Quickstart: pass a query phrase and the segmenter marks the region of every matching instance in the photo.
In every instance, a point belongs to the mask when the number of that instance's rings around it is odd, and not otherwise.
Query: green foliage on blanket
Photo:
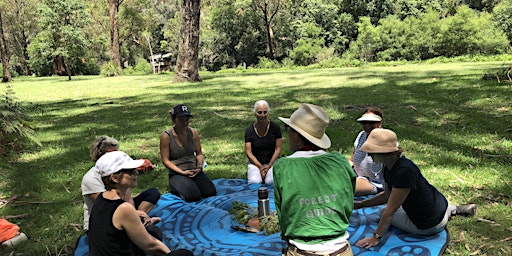
[[[256,218],[258,214],[257,207],[251,207],[246,203],[238,201],[233,201],[231,208],[228,212],[232,215],[232,219],[243,225],[248,224],[250,220]],[[280,232],[280,228],[278,218],[275,214],[271,214],[257,218],[259,221],[259,229],[263,231],[265,235],[270,235],[275,233]]]
[[[246,203],[245,203],[238,201],[234,201],[230,210],[229,209],[229,213],[233,215],[232,218],[236,221],[241,224],[247,224],[250,219],[257,216],[257,208],[255,207],[251,207]]]

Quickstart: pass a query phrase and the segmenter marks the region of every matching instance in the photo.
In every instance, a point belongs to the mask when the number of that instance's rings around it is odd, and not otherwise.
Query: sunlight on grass
[[[89,145],[98,135],[109,135],[119,140],[121,149],[136,158],[146,158],[159,166],[156,170],[138,177],[137,193],[152,185],[164,193],[168,192],[168,172],[161,162],[159,152],[160,133],[172,126],[168,111],[174,104],[185,103],[190,107],[193,115],[190,126],[199,130],[204,154],[209,165],[205,171],[210,178],[247,178],[247,158],[244,151],[244,130],[255,120],[251,110],[255,101],[265,98],[271,105],[271,119],[282,126],[277,117],[288,117],[304,102],[316,104],[325,109],[331,119],[327,131],[332,143],[330,150],[341,150],[347,158],[351,154],[354,140],[361,128],[357,121],[364,107],[371,105],[382,107],[384,114],[384,127],[395,131],[406,156],[414,161],[430,181],[455,204],[479,203],[479,213],[477,218],[455,218],[449,225],[452,240],[447,251],[459,255],[469,255],[479,248],[488,255],[512,254],[510,245],[498,242],[510,236],[512,209],[512,158],[511,121],[512,98],[510,83],[480,80],[483,73],[502,67],[504,63],[448,63],[399,65],[395,66],[306,70],[293,70],[202,73],[203,83],[172,84],[172,75],[105,77],[94,76],[74,77],[71,82],[64,77],[19,77],[12,84],[17,98],[24,103],[30,103],[36,134],[44,146],[31,148],[22,154],[17,161],[0,170],[0,196],[4,199],[16,193],[26,201],[51,201],[51,204],[6,206],[0,209],[0,216],[22,214],[29,215],[19,221],[23,228],[29,231],[34,242],[20,247],[26,255],[56,255],[63,249],[69,250],[82,230],[71,224],[82,223],[82,203],[80,184],[83,175],[92,165],[89,156]],[[283,156],[290,154],[287,135],[283,133]],[[478,217],[492,222],[478,221]]]

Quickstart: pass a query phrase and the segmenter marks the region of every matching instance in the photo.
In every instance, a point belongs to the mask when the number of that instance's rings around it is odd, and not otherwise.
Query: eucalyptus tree
[[[267,42],[268,48],[268,57],[271,59],[275,58],[274,53],[276,46],[273,29],[276,16],[283,7],[284,9],[283,0],[252,0],[252,4],[254,11],[258,16],[263,21],[266,33]]]
[[[67,75],[69,80],[82,64],[84,55],[89,43],[86,36],[83,32],[83,28],[88,24],[89,19],[85,11],[84,1],[78,0],[68,0],[64,1],[54,0],[46,0],[40,4],[38,11],[39,25],[41,30],[29,46],[30,61],[32,68],[37,70],[40,75],[48,75],[48,70],[50,74],[63,75]]]
[[[161,25],[165,18],[161,17],[162,13],[158,13],[158,10],[162,10],[157,3],[150,0],[131,0],[123,3],[123,7],[119,12],[119,33],[120,55],[120,60],[124,63],[128,63],[128,65],[134,65],[142,59],[149,59],[150,55],[150,45],[155,48],[154,50],[158,51],[159,45],[158,43]]]
[[[30,40],[36,35],[39,30],[37,26],[37,19],[34,19],[37,11],[37,6],[40,1],[38,0],[0,0],[0,3],[4,4],[5,8],[0,8],[3,12],[3,16],[4,32],[9,35],[9,39],[7,41],[7,48],[10,53],[11,59],[11,65],[16,67],[15,71],[21,75],[30,75],[31,73],[29,63],[29,57],[27,49]]]
[[[199,63],[198,54],[200,27],[200,0],[182,0],[180,12],[180,28],[178,50],[178,57],[175,72],[174,82],[183,82],[187,81],[196,82],[201,81],[198,71],[199,71]]]
[[[3,70],[2,82],[8,82],[12,80],[9,64],[9,56],[7,52],[7,50],[3,28],[2,15],[2,9],[0,9],[0,56],[2,64]]]
[[[108,0],[109,11],[110,25],[110,59],[116,66],[121,67],[120,52],[119,33],[118,18],[118,14],[119,8],[123,1],[124,0]]]

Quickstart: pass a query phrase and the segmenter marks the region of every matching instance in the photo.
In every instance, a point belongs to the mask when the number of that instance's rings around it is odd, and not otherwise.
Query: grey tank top
[[[186,170],[193,169],[197,167],[195,152],[196,150],[194,141],[192,131],[188,126],[187,129],[187,144],[183,147],[177,144],[176,140],[172,133],[172,128],[165,131],[170,137],[171,142],[169,147],[170,153],[169,159],[178,167],[182,170]]]

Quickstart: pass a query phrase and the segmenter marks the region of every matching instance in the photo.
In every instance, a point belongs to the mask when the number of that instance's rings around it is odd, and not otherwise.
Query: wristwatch
[[[373,237],[379,240],[383,237],[382,236],[375,232],[373,233]]]

